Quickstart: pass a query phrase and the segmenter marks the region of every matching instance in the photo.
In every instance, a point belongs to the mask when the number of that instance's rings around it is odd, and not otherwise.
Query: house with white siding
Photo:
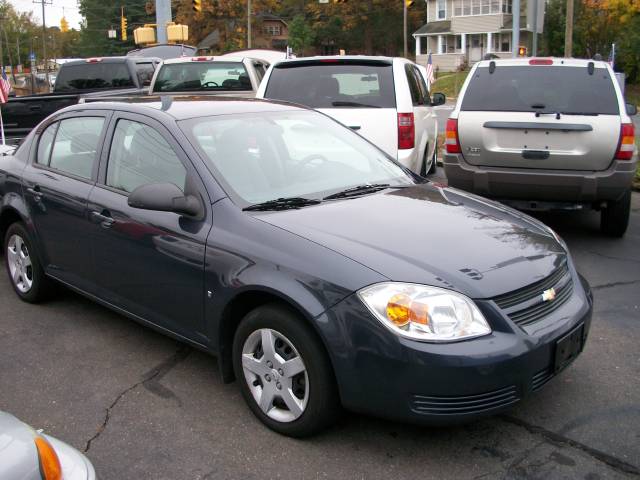
[[[441,71],[454,71],[481,60],[488,53],[501,57],[512,57],[512,47],[511,42],[513,14],[512,9],[512,0],[427,0],[427,14],[426,23],[414,33],[417,63],[426,65],[428,52],[432,52],[433,67]],[[522,46],[527,47],[527,52],[531,51],[534,27],[541,34],[543,30],[545,0],[521,0],[520,23],[520,45],[515,46],[516,50]],[[537,19],[533,16],[537,8]]]

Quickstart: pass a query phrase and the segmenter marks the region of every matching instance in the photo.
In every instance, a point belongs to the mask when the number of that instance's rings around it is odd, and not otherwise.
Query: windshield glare
[[[191,62],[187,63],[166,64],[162,66],[154,85],[154,92],[205,91],[227,90],[240,91],[252,91],[251,81],[244,65],[240,62]]]
[[[416,182],[401,167],[390,160],[385,154],[353,132],[334,121],[316,112],[288,112],[280,113],[245,114],[198,118],[179,122],[180,126],[210,165],[234,200],[244,206],[276,199],[293,197],[320,198],[356,185],[385,183],[397,186],[410,185]]]

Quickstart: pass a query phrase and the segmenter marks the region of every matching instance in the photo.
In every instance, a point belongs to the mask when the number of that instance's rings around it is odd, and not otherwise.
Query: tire
[[[608,202],[607,207],[601,211],[601,231],[605,234],[612,237],[622,237],[626,232],[629,222],[631,202],[631,190],[629,189],[617,200]]]
[[[53,287],[51,282],[45,275],[30,235],[23,224],[18,222],[9,226],[4,239],[4,249],[6,270],[11,284],[18,297],[25,302],[36,303],[43,301],[49,296]]]
[[[286,308],[277,304],[267,304],[252,311],[242,320],[234,336],[233,355],[233,368],[244,398],[254,415],[272,430],[284,435],[299,438],[315,434],[332,424],[337,418],[340,409],[337,390],[330,361],[321,343],[311,328],[305,324],[304,320]],[[264,350],[265,340],[274,347],[275,354]],[[286,364],[294,375],[287,375]],[[265,399],[262,408],[260,402]],[[283,359],[288,363],[281,363]]]

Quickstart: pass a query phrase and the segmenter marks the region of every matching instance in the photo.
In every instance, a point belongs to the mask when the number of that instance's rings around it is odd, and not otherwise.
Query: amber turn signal
[[[38,453],[40,469],[43,480],[62,480],[62,471],[59,459],[54,449],[46,439],[38,435],[34,440]]]

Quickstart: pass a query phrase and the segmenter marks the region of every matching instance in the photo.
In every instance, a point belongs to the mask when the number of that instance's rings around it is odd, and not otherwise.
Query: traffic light
[[[333,0],[334,5],[335,4],[340,3],[345,3],[348,1],[346,0]]]
[[[201,13],[202,11],[202,0],[192,0],[192,5],[193,11],[197,13]]]
[[[518,56],[523,57],[527,56],[527,47],[523,46],[520,46],[518,49]]]
[[[122,16],[121,19],[121,39],[122,41],[126,41],[127,39],[127,21],[126,17]]]
[[[68,22],[64,16],[63,16],[60,21],[60,28],[61,32],[65,33],[69,31],[69,26]]]
[[[415,0],[405,0],[405,1],[407,8],[410,8],[415,2]]]

